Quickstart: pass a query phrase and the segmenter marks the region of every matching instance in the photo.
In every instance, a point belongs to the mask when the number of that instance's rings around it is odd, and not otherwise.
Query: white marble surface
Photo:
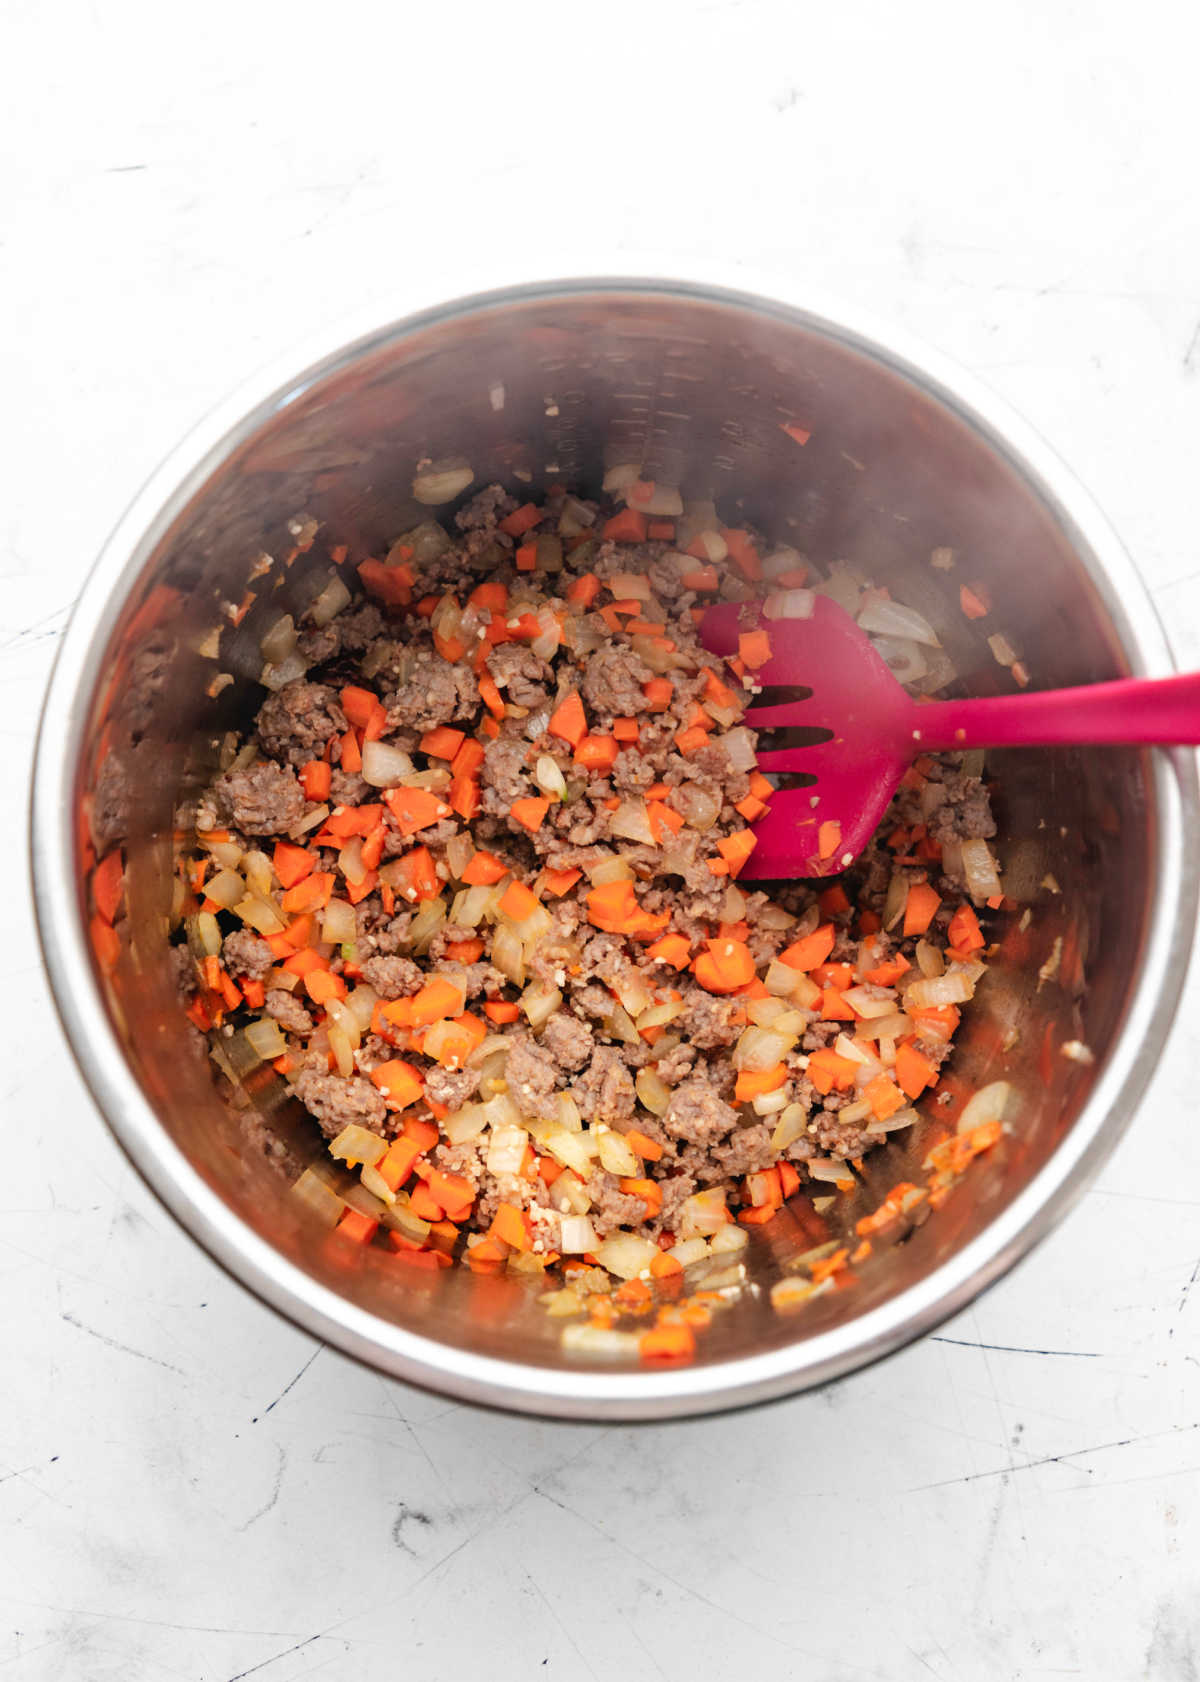
[[[1035,1257],[938,1336],[830,1390],[739,1417],[669,1427],[597,1429],[495,1417],[386,1383],[288,1328],[222,1276],[155,1205],[110,1143],[64,1051],[39,965],[19,853],[35,709],[72,596],[108,526],[163,450],[249,369],[411,271],[431,245],[469,280],[473,256],[506,249],[517,266],[552,271],[579,232],[621,249],[653,243],[686,260],[713,247],[799,274],[906,325],[978,372],[1038,425],[1100,496],[1152,587],[1182,661],[1200,665],[1200,582],[1194,492],[1200,420],[1200,198],[1196,195],[1195,12],[1166,4],[858,5],[819,8],[770,0],[592,7],[207,6],[196,12],[129,0],[123,6],[9,7],[0,129],[1,456],[2,827],[13,867],[0,1000],[8,1047],[0,1087],[11,1166],[0,1190],[0,1316],[6,1353],[0,1428],[0,1675],[15,1682],[275,1682],[374,1675],[672,1681],[746,1672],[823,1682],[1194,1681],[1200,1672],[1200,1166],[1194,1075],[1196,982],[1148,1100],[1103,1180]]]

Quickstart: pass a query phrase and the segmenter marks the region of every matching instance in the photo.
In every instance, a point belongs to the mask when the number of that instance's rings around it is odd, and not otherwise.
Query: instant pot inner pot
[[[433,512],[410,495],[417,463],[455,456],[471,464],[475,490],[495,480],[528,499],[556,481],[594,494],[608,465],[623,462],[801,550],[817,573],[845,557],[925,614],[940,632],[964,694],[1003,693],[1015,683],[987,639],[1002,634],[1039,688],[1122,676],[1122,654],[1106,610],[1053,509],[992,438],[913,376],[791,312],[664,289],[595,286],[449,308],[381,334],[308,373],[250,417],[181,492],[146,540],[144,563],[105,650],[78,774],[79,812],[126,846],[128,918],[120,961],[103,985],[128,1063],[174,1141],[239,1216],[300,1266],[363,1308],[433,1340],[535,1364],[564,1366],[560,1328],[537,1303],[537,1280],[403,1269],[311,1229],[284,1194],[295,1167],[323,1150],[317,1131],[266,1069],[251,1076],[239,1106],[222,1099],[175,996],[167,955],[173,812],[212,770],[223,734],[246,726],[262,700],[260,637],[283,610],[300,614],[329,574],[331,543],[363,559]],[[1020,1105],[1013,1136],[978,1161],[935,1216],[866,1262],[856,1283],[784,1317],[770,1309],[768,1287],[809,1242],[788,1209],[752,1235],[747,1267],[754,1288],[700,1340],[699,1363],[762,1352],[865,1312],[934,1270],[1016,1196],[1071,1126],[1117,1032],[1135,984],[1152,894],[1154,806],[1145,755],[1110,749],[994,753],[989,757],[1006,888],[1017,909],[1002,913],[999,953],[966,1017],[947,1076],[955,1116],[972,1088],[1000,1077],[1012,1082]],[[917,1127],[867,1157],[861,1189],[830,1212],[835,1231],[872,1209],[898,1180],[922,1181],[928,1128]],[[959,609],[960,585],[986,589],[992,612],[972,622]],[[321,526],[310,549],[293,554],[307,517]],[[1092,1066],[1061,1053],[1072,1040],[1094,1049]],[[934,550],[953,553],[950,570],[930,563]],[[84,852],[78,892],[86,916]]]

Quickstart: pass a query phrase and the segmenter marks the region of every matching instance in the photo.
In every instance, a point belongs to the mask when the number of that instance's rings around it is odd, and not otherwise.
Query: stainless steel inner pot
[[[1049,1229],[1096,1171],[1127,1123],[1158,1055],[1181,988],[1196,908],[1194,758],[1117,748],[991,755],[1006,885],[1022,910],[1004,914],[999,957],[969,1014],[950,1078],[956,1110],[972,1085],[1004,1076],[1021,1097],[1013,1136],[977,1164],[933,1218],[867,1262],[857,1283],[785,1318],[771,1311],[767,1287],[808,1242],[786,1210],[752,1237],[749,1292],[704,1335],[694,1366],[657,1372],[566,1358],[528,1280],[411,1273],[317,1235],[296,1218],[264,1139],[276,1128],[293,1154],[316,1154],[316,1131],[297,1126],[274,1081],[252,1086],[250,1116],[227,1109],[185,1036],[165,961],[173,809],[260,700],[258,638],[282,609],[303,607],[328,571],[328,542],[366,556],[427,514],[409,494],[420,459],[465,456],[479,486],[497,480],[531,497],[554,480],[594,492],[606,463],[626,462],[800,548],[819,571],[840,557],[854,560],[938,625],[966,693],[1002,692],[1015,681],[986,639],[1003,632],[1037,688],[1170,670],[1168,647],[1135,572],[1096,510],[1036,437],[934,357],[813,310],[708,283],[594,278],[511,287],[414,312],[244,393],[172,456],[128,511],[82,593],[46,701],[35,776],[33,849],[39,922],[58,1007],[83,1073],[118,1141],[181,1223],[238,1278],[314,1334],[390,1373],[464,1397],[564,1417],[646,1418],[701,1412],[812,1386],[892,1350],[964,1305]],[[86,871],[89,825],[126,848],[129,914],[115,971],[100,974],[91,951]],[[899,1179],[921,1180],[924,1134],[869,1156],[862,1191],[842,1207],[850,1223]],[[961,583],[984,585],[994,606],[988,619],[967,621],[957,601]],[[317,543],[286,565],[298,514],[321,521]],[[1062,1054],[1070,1040],[1092,1048],[1090,1065]],[[930,565],[935,548],[954,552],[951,571]]]

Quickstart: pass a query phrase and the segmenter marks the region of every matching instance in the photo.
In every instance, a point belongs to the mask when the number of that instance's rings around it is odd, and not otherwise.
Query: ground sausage
[[[303,816],[307,804],[302,787],[293,770],[266,759],[239,771],[226,773],[213,784],[214,793],[229,822],[245,834],[256,836],[284,833]]]
[[[384,1133],[388,1113],[382,1094],[370,1081],[358,1076],[345,1077],[305,1069],[296,1084],[297,1095],[314,1116],[327,1138],[333,1138],[347,1126],[357,1124],[377,1133]]]
[[[327,686],[300,679],[288,684],[267,699],[258,715],[258,738],[264,752],[273,759],[297,766],[321,757],[331,736],[345,732],[347,721],[334,691]]]

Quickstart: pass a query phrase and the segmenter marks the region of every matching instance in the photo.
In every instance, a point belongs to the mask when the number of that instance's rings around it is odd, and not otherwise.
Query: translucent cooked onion
[[[638,1070],[635,1081],[636,1092],[638,1100],[647,1111],[655,1115],[662,1115],[669,1105],[671,1092],[653,1068],[645,1067]]]
[[[391,1189],[382,1175],[376,1167],[365,1164],[360,1171],[360,1182],[366,1190],[387,1205],[396,1203],[396,1195]]]
[[[649,579],[645,574],[630,572],[618,572],[610,575],[606,581],[607,586],[614,598],[619,599],[630,598],[649,602],[653,594]]]
[[[450,1143],[456,1145],[465,1143],[480,1136],[487,1124],[486,1112],[482,1105],[470,1104],[439,1122],[441,1129]]]
[[[807,1164],[810,1176],[814,1179],[829,1183],[853,1182],[854,1178],[852,1171],[846,1162],[834,1159],[823,1159],[813,1158]]]
[[[525,988],[520,1001],[520,1007],[524,1012],[531,1026],[535,1031],[543,1026],[562,1004],[563,995],[558,988],[539,980],[533,982]]]
[[[630,1232],[619,1232],[612,1235],[596,1248],[595,1252],[598,1263],[611,1273],[624,1280],[632,1279],[649,1270],[650,1264],[659,1253],[658,1246],[652,1241]]]
[[[207,898],[223,908],[230,908],[243,898],[246,892],[246,885],[242,876],[233,870],[222,870],[204,885],[204,892]]]
[[[242,861],[242,872],[247,880],[248,891],[262,895],[270,894],[275,877],[271,858],[260,849],[254,848],[244,853]]]
[[[744,727],[739,727],[719,737],[719,744],[723,749],[731,767],[736,771],[748,772],[755,769],[757,762],[754,737],[751,731]]]
[[[298,839],[311,830],[322,824],[330,811],[330,807],[326,802],[308,810],[305,816],[289,827],[287,834],[294,840]]]
[[[442,897],[421,901],[409,933],[409,940],[416,955],[423,955],[428,949],[434,936],[446,921],[446,907]]]
[[[885,598],[873,597],[857,615],[860,628],[871,634],[901,638],[935,648],[940,647],[940,641],[929,622],[916,610]]]
[[[622,1006],[632,1018],[640,1020],[641,1013],[649,1009],[656,1001],[655,996],[648,983],[647,979],[637,970],[630,968],[627,973],[621,976],[616,982],[613,988]]]
[[[490,912],[494,911],[496,896],[492,886],[476,885],[463,889],[455,898],[452,910],[451,921],[457,925],[476,928]]]
[[[446,844],[445,854],[446,862],[452,876],[461,880],[462,874],[475,850],[474,844],[468,832],[461,829]]]
[[[730,884],[726,889],[723,897],[721,911],[721,920],[727,922],[736,922],[742,920],[747,910],[747,901],[743,892],[735,884]]]
[[[908,879],[898,871],[892,877],[889,883],[882,918],[884,930],[889,931],[898,923],[904,912],[907,900],[909,885]]]
[[[516,1175],[520,1173],[529,1141],[528,1133],[518,1125],[493,1125],[490,1132],[486,1162],[487,1172],[496,1175]]]
[[[641,1166],[640,1161],[623,1136],[611,1130],[598,1133],[597,1141],[600,1164],[606,1171],[622,1177],[638,1177]]]
[[[647,1029],[660,1028],[675,1020],[683,1014],[685,1007],[681,1001],[668,1000],[653,1005],[640,1013],[634,1021],[640,1035]]]
[[[260,640],[260,651],[264,660],[273,663],[282,662],[295,648],[299,637],[291,614],[282,614],[272,625]]]
[[[802,587],[769,593],[765,601],[763,610],[766,617],[773,619],[789,619],[802,620],[811,618],[815,610],[815,592]]]
[[[214,862],[223,868],[236,869],[240,864],[245,850],[237,843],[230,841],[224,842],[206,841],[205,845]],[[204,840],[203,834],[199,839]]]
[[[334,1227],[340,1219],[345,1206],[342,1199],[311,1169],[306,1169],[290,1189],[290,1196],[310,1211],[323,1225]]]
[[[413,776],[415,767],[410,756],[401,749],[381,740],[372,740],[364,743],[362,750],[362,777],[370,786],[378,788],[393,788]]]
[[[688,826],[702,833],[710,830],[720,814],[720,798],[710,790],[696,783],[683,783],[671,794],[671,804]]]
[[[412,482],[412,494],[415,500],[425,505],[439,505],[452,501],[470,486],[474,479],[474,472],[470,465],[460,460],[446,460],[431,464],[417,473]]]
[[[884,997],[876,996],[870,986],[856,986],[845,991],[842,997],[860,1017],[868,1019],[881,1017],[893,1013],[896,1007],[895,993],[890,989],[884,990]]]
[[[727,1224],[712,1236],[709,1245],[712,1254],[735,1254],[746,1248],[749,1242],[749,1235],[744,1227],[734,1224]]]
[[[602,489],[605,493],[622,494],[641,477],[641,468],[635,463],[622,463],[611,466],[606,470],[602,484]]]
[[[610,821],[610,832],[616,836],[647,845],[655,845],[655,837],[650,824],[644,800],[627,799],[622,801],[612,814]]]
[[[795,992],[799,979],[806,979],[805,973],[783,963],[778,959],[772,959],[764,976],[764,983],[768,991],[780,999],[788,999]]]
[[[357,919],[355,909],[348,901],[332,899],[321,913],[321,939],[335,945],[355,942],[357,938]]]
[[[535,767],[535,780],[544,793],[557,797],[564,795],[566,791],[566,781],[561,769],[553,758],[548,754],[543,754],[538,757]]]
[[[334,574],[320,593],[314,600],[308,610],[308,616],[316,626],[322,627],[331,622],[351,601],[351,594],[340,575]]]
[[[1004,1121],[1012,1106],[1013,1088],[1009,1082],[1000,1080],[989,1083],[974,1093],[965,1106],[958,1121],[957,1130],[959,1134],[968,1133],[978,1127],[994,1121]]]
[[[680,1211],[679,1231],[682,1237],[706,1236],[718,1231],[728,1220],[724,1192],[717,1188],[710,1188],[691,1195],[683,1201]]]
[[[560,1219],[560,1228],[557,1247],[561,1254],[568,1255],[593,1253],[597,1248],[599,1240],[591,1221],[586,1215],[563,1215]]]
[[[923,977],[930,978],[942,975],[945,969],[944,957],[941,951],[929,941],[922,939],[917,942],[915,953],[918,968]]]
[[[788,1093],[785,1086],[774,1091],[757,1095],[751,1102],[751,1106],[757,1115],[764,1117],[777,1113],[786,1107],[788,1102]]]
[[[331,1141],[328,1148],[331,1155],[350,1164],[376,1164],[384,1154],[387,1148],[385,1139],[357,1124],[350,1124]]]
[[[632,636],[632,649],[651,670],[659,674],[673,671],[686,664],[685,658],[677,653],[665,647],[661,641],[649,635],[639,633]]]
[[[273,900],[261,898],[258,894],[248,894],[233,907],[233,916],[238,917],[259,935],[282,934],[287,924]]]
[[[348,1037],[341,1028],[331,1025],[328,1029],[328,1040],[329,1048],[334,1057],[337,1073],[347,1079],[354,1074],[355,1068],[353,1049]]]
[[[625,859],[614,854],[601,857],[595,864],[583,867],[593,886],[599,886],[619,880],[634,880],[634,871]]]
[[[751,1026],[743,1031],[734,1050],[732,1061],[737,1068],[751,1072],[762,1072],[773,1068],[783,1060],[796,1044],[795,1036],[778,1032],[773,1029]]]
[[[974,987],[964,975],[951,973],[939,977],[925,978],[912,982],[904,992],[904,1003],[909,1010],[925,1010],[964,1003],[974,995]]]
[[[877,1041],[887,1038],[894,1039],[902,1037],[913,1030],[913,1024],[910,1018],[902,1012],[894,1011],[888,1015],[861,1022],[856,1029],[857,1037],[864,1040]]]
[[[845,1033],[840,1033],[834,1043],[834,1049],[838,1055],[854,1063],[865,1065],[873,1061],[869,1053],[853,1039]]]
[[[616,1002],[606,1024],[610,1036],[620,1039],[628,1044],[640,1047],[643,1043],[634,1022],[622,1005]]]
[[[287,685],[303,677],[307,670],[307,664],[298,652],[293,651],[279,661],[265,663],[260,673],[259,680],[263,686],[273,691],[279,691]]]
[[[703,1236],[696,1236],[678,1240],[669,1253],[685,1268],[707,1258],[711,1254],[709,1243]]]
[[[372,987],[363,983],[348,993],[345,1003],[357,1022],[360,1032],[366,1032],[370,1025],[374,1008],[379,996]]]
[[[872,637],[871,642],[898,682],[905,684],[914,683],[927,674],[929,667],[920,644],[910,639],[887,637]]]
[[[969,894],[976,903],[982,903],[991,897],[1000,895],[1003,891],[995,861],[985,839],[968,839],[960,842],[962,868]]]
[[[342,848],[338,857],[338,868],[350,884],[357,886],[364,880],[368,872],[362,857],[363,837],[355,835]]]
[[[271,1018],[264,1017],[248,1022],[243,1031],[247,1041],[262,1061],[269,1061],[287,1053],[288,1043],[277,1022]]]
[[[627,493],[625,499],[629,506],[644,514],[654,517],[676,517],[683,513],[683,502],[679,491],[674,488],[660,485],[655,482],[653,491],[648,495],[644,492],[632,496]]]
[[[326,1005],[327,1019],[331,1026],[335,1026],[343,1032],[352,1049],[357,1050],[361,1043],[362,1030],[357,1016],[346,1001],[338,999],[330,999]]]
[[[631,1359],[638,1354],[639,1333],[618,1331],[589,1321],[576,1321],[565,1326],[561,1335],[561,1343],[564,1350],[573,1354],[610,1359]]]
[[[578,1174],[581,1180],[586,1180],[592,1173],[596,1155],[595,1142],[588,1132],[573,1133],[553,1123],[543,1134],[540,1140],[541,1148],[553,1156],[566,1167]]]
[[[919,1119],[918,1112],[913,1108],[906,1106],[883,1119],[874,1118],[867,1122],[866,1131],[873,1134],[883,1134],[901,1130],[912,1125]]]

